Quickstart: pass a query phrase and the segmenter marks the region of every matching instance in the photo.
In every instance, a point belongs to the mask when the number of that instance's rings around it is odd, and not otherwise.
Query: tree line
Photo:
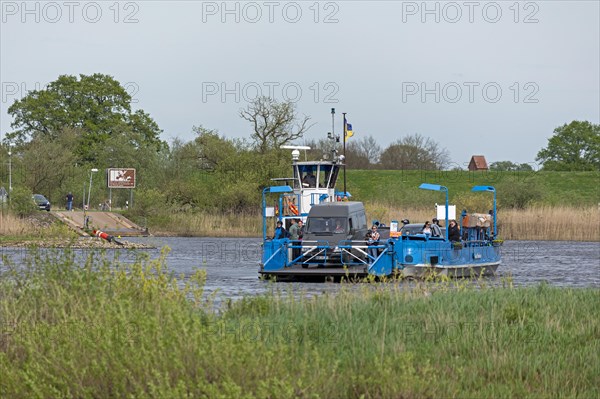
[[[160,138],[162,130],[150,115],[142,110],[132,111],[131,97],[120,83],[108,75],[95,74],[87,76],[61,76],[42,90],[34,90],[12,104],[7,111],[13,118],[12,131],[6,134],[0,148],[0,186],[8,187],[10,161],[13,195],[25,197],[34,192],[44,194],[60,206],[67,191],[72,193],[83,196],[90,178],[90,168],[132,167],[137,169],[138,185],[134,195],[137,208],[149,213],[157,207],[181,211],[196,209],[223,211],[255,210],[259,201],[260,188],[270,184],[270,179],[290,175],[290,153],[280,149],[281,145],[297,142],[312,126],[310,117],[298,113],[295,104],[264,97],[257,98],[240,111],[239,116],[248,122],[251,132],[248,138],[229,138],[215,130],[198,125],[192,128],[196,138],[189,141],[177,139],[168,144]],[[383,148],[373,136],[354,137],[346,142],[346,161],[348,168],[363,169],[445,170],[452,167],[449,152],[432,139],[416,134],[409,134]],[[546,148],[539,151],[537,159],[546,170],[600,170],[600,127],[589,122],[574,121],[556,129]],[[330,157],[332,146],[341,144],[324,139],[306,142],[312,149],[306,154],[309,159]],[[100,174],[92,186],[93,204],[107,200],[106,178]],[[490,164],[493,170],[527,170],[528,165],[502,161]],[[127,190],[113,190],[113,205],[122,205],[129,197]]]

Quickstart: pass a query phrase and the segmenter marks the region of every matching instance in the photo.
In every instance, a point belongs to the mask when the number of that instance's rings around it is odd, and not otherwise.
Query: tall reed
[[[37,230],[35,226],[25,220],[5,211],[0,212],[0,235],[4,236],[13,235],[30,235],[35,234]]]
[[[581,208],[558,206],[539,206],[526,209],[499,209],[497,218],[500,238],[510,240],[545,240],[600,241],[600,208],[594,206]],[[423,222],[436,216],[433,211],[425,208],[395,208],[382,204],[375,203],[366,205],[367,213],[370,217],[384,221],[408,219],[412,222]],[[460,210],[457,209],[457,221],[460,216]]]

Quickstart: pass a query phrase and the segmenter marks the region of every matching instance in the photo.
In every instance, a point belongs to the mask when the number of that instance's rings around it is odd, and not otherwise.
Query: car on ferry
[[[333,261],[340,263],[341,250],[337,246],[346,245],[358,241],[364,242],[366,234],[369,230],[364,206],[362,202],[329,202],[313,205],[308,214],[302,242],[304,252],[309,251],[316,246],[320,246],[327,245],[330,249],[323,253],[319,254],[316,260],[323,260],[324,264]]]

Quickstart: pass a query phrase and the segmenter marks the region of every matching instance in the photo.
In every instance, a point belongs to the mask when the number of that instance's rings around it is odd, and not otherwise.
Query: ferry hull
[[[278,270],[259,270],[259,274],[264,278],[274,278],[279,281],[295,281],[300,280],[309,281],[337,281],[343,279],[352,281],[364,278],[369,275],[368,268],[364,266],[332,267],[333,266],[317,267],[313,266],[305,268],[300,264],[295,264]]]
[[[403,277],[410,278],[425,278],[432,275],[453,277],[455,278],[468,277],[489,276],[495,274],[500,264],[500,261],[481,264],[453,265],[447,266],[433,265],[424,265],[426,264],[405,266],[403,269],[399,271]]]

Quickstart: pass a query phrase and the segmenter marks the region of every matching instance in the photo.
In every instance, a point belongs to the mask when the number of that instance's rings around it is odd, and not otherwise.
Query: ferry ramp
[[[149,236],[148,230],[134,223],[120,214],[112,212],[100,211],[82,212],[84,211],[53,211],[52,214],[57,218],[79,234],[85,236],[89,235],[84,227],[85,223],[85,217],[89,217],[88,224],[88,230],[100,230],[110,235],[119,236]]]

